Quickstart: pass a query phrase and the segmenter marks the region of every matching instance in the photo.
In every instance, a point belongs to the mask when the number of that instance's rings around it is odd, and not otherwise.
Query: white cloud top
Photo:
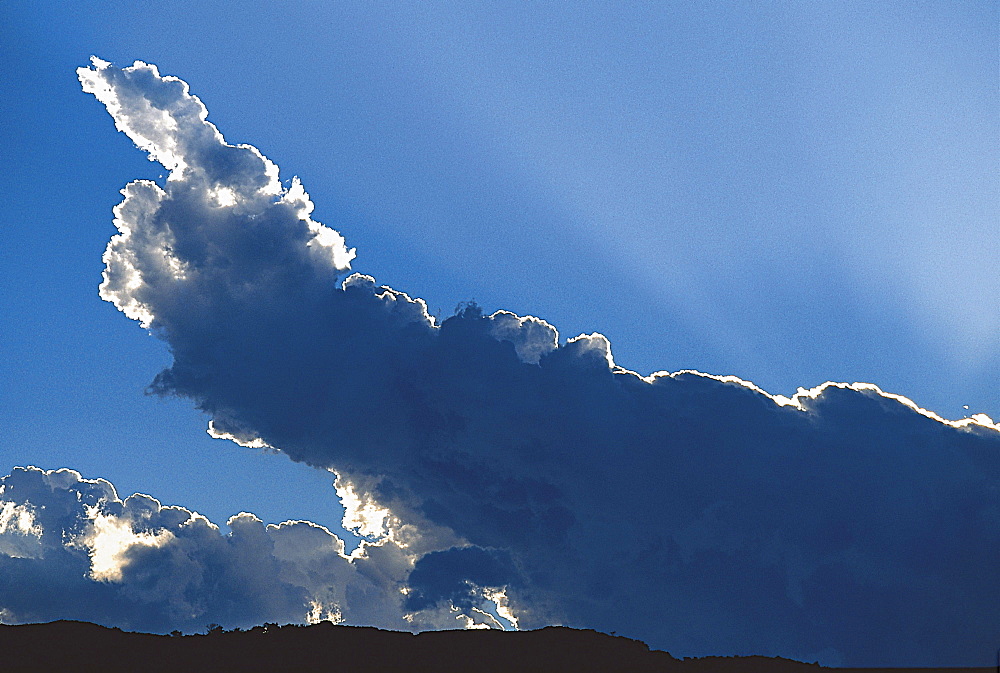
[[[121,70],[95,56],[92,67],[77,70],[84,91],[94,94],[107,108],[119,130],[170,172],[164,187],[145,180],[132,182],[123,192],[126,198],[115,210],[115,223],[120,232],[109,244],[104,259],[107,266],[100,296],[148,327],[157,323],[153,309],[163,297],[184,287],[217,282],[219,277],[205,271],[221,263],[242,264],[247,272],[239,281],[253,284],[252,271],[265,275],[274,263],[336,273],[347,270],[355,252],[346,248],[342,235],[309,218],[314,206],[297,178],[287,189],[282,187],[277,166],[250,145],[229,145],[207,117],[207,109],[197,97],[190,94],[186,83],[174,77],[161,77],[156,66],[138,62]],[[225,250],[205,245],[214,237],[227,234],[237,236]],[[209,256],[192,259],[185,252],[197,248]]]

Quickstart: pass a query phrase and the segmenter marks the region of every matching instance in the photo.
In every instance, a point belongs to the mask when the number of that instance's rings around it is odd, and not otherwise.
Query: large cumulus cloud
[[[509,609],[527,628],[555,622],[618,631],[681,655],[763,653],[856,665],[984,665],[1000,622],[999,428],[984,416],[951,423],[870,385],[827,384],[789,399],[771,396],[742,380],[687,372],[638,375],[615,365],[607,339],[597,333],[563,341],[545,321],[504,312],[486,315],[473,304],[438,325],[422,302],[358,274],[344,278],[353,255],[338,233],[311,220],[312,203],[297,181],[283,188],[276,167],[251,146],[228,146],[184,84],[141,62],[123,70],[97,60],[79,71],[84,88],[102,100],[120,129],[171,171],[166,183],[133,182],[115,212],[119,233],[108,246],[102,296],[167,340],[175,361],[152,382],[154,391],[188,397],[212,417],[212,432],[247,444],[276,446],[294,459],[339,473],[342,485],[400,534],[421,541],[405,599],[408,607],[453,611],[479,595],[480,582],[505,586]]]

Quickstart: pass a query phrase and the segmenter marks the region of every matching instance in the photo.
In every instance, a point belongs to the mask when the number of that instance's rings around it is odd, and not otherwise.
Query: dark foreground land
[[[215,671],[278,672],[347,671],[357,673],[396,671],[448,673],[453,672],[495,672],[724,673],[823,673],[861,673],[919,671],[923,673],[988,673],[993,668],[917,669],[832,669],[785,659],[757,657],[715,657],[679,660],[665,652],[653,651],[639,641],[589,631],[558,627],[523,632],[479,631],[442,631],[413,634],[323,623],[312,626],[258,627],[252,630],[224,632],[219,628],[205,635],[171,636],[131,633],[80,622],[59,621],[54,623],[12,626],[0,624],[0,671],[23,671],[182,672]]]

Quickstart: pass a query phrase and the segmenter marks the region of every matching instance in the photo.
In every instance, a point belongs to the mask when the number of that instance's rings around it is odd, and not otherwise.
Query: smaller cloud
[[[421,535],[412,525],[404,526],[368,494],[338,478],[349,511],[345,522],[370,536],[352,555],[346,555],[344,542],[322,526],[302,520],[267,526],[253,514],[241,513],[228,520],[229,534],[197,513],[178,506],[165,506],[151,496],[135,494],[121,501],[111,483],[101,479],[86,479],[71,469],[48,471],[19,467],[0,480],[0,575],[11,581],[0,584],[0,613],[5,624],[74,619],[144,631],[199,631],[212,622],[231,628],[267,623],[313,623],[323,620],[403,630],[432,628],[445,612],[452,628],[490,621],[482,617],[483,591],[475,601],[468,593],[452,591],[432,604],[413,606],[408,603],[410,576],[421,554]],[[471,578],[492,587],[494,607],[503,608],[502,586],[493,581],[496,571],[468,562]],[[442,588],[432,569],[441,564],[433,556],[416,576],[422,595]],[[382,527],[372,526],[376,512]]]

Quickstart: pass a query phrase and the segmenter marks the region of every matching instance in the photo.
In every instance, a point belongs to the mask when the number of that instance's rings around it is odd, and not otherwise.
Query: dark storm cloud
[[[508,554],[502,550],[488,550],[477,547],[464,547],[426,553],[418,560],[408,578],[409,590],[405,604],[407,609],[415,612],[424,609],[434,603],[444,600],[455,606],[471,610],[479,607],[483,599],[475,587],[505,586],[513,580],[515,573]]]
[[[336,471],[367,513],[416,560],[406,600],[410,608],[450,605],[457,609],[501,583],[521,628],[557,622],[620,632],[679,654],[763,653],[854,665],[982,665],[990,655],[1000,618],[1000,582],[994,570],[1000,553],[1000,431],[986,416],[949,423],[873,386],[830,384],[788,399],[769,395],[743,381],[688,372],[643,377],[614,365],[608,341],[597,333],[562,342],[546,322],[502,312],[485,316],[474,304],[438,325],[421,301],[356,274],[343,280],[353,255],[339,235],[309,218],[313,206],[298,183],[283,189],[275,166],[252,147],[227,145],[184,84],[140,63],[122,70],[96,60],[94,68],[79,70],[83,87],[104,102],[119,128],[172,171],[165,183],[133,182],[115,212],[119,233],[108,246],[102,296],[167,340],[175,362],[152,383],[156,392],[186,396],[212,416],[215,434],[278,447],[296,460]]]

